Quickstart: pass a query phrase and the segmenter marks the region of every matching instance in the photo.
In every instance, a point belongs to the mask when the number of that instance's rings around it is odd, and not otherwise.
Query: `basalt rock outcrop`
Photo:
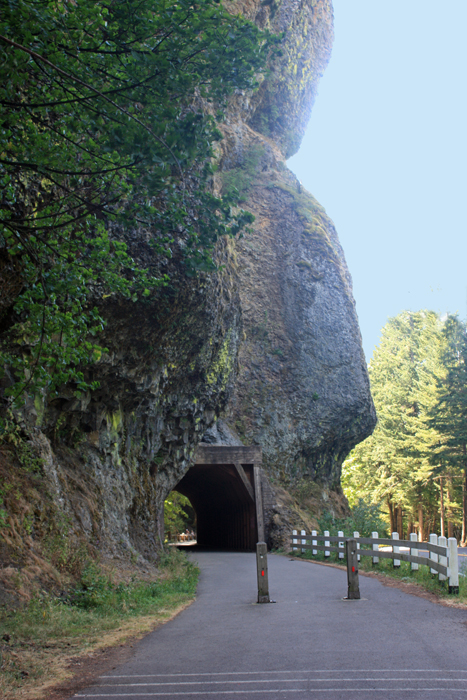
[[[37,531],[58,514],[66,520],[68,535],[77,534],[112,557],[154,558],[160,545],[163,501],[190,467],[196,447],[208,429],[209,442],[222,442],[227,438],[263,446],[265,475],[273,480],[307,477],[321,481],[327,488],[338,487],[340,466],[349,449],[372,432],[375,420],[349,275],[335,229],[323,209],[286,168],[285,159],[296,152],[308,120],[319,78],[329,59],[333,34],[330,0],[247,0],[225,4],[234,12],[241,12],[259,25],[283,33],[282,53],[271,66],[271,71],[256,93],[233,96],[222,127],[225,136],[218,149],[219,167],[212,186],[218,191],[235,188],[243,198],[242,206],[256,214],[252,232],[239,241],[221,241],[217,250],[218,273],[187,278],[181,268],[172,272],[172,286],[145,303],[108,301],[104,311],[108,321],[103,344],[109,349],[91,369],[93,379],[100,381],[100,389],[79,399],[66,387],[53,401],[36,399],[17,420],[42,463],[50,501],[45,507],[39,497],[10,514],[19,526],[27,516]],[[275,507],[272,489],[268,509],[271,522],[283,509]],[[11,444],[0,453],[4,467],[12,457]],[[214,426],[221,413],[227,427]]]
[[[314,99],[317,81],[328,59],[332,37],[331,8],[328,2],[286,3],[274,12],[270,5],[269,20],[275,30],[286,32],[284,55],[274,66],[272,75],[250,101],[234,103],[226,121],[220,178],[224,188],[235,186],[244,193],[245,205],[256,217],[253,233],[237,243],[236,256],[245,339],[240,347],[239,372],[225,418],[246,444],[262,444],[265,470],[274,479],[292,480],[303,477],[319,481],[326,487],[338,488],[341,463],[352,447],[372,432],[376,418],[371,398],[352,291],[352,283],[334,225],[320,205],[285,167],[284,159],[296,151]],[[265,21],[265,14],[258,13],[256,21]]]
[[[323,209],[289,172],[267,163],[265,146],[264,166],[256,174],[248,204],[256,217],[254,233],[239,242],[237,260],[244,328],[244,341],[240,347],[239,374],[228,410],[228,419],[245,442],[262,445],[268,472],[275,478],[293,478],[304,475],[336,487],[339,481],[341,463],[352,447],[372,431],[375,418],[369,398],[369,390],[350,278],[334,227]]]

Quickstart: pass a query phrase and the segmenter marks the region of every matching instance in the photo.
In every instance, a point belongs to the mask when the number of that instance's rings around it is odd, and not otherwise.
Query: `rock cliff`
[[[310,477],[331,488],[338,487],[341,462],[351,448],[372,432],[375,420],[349,275],[335,229],[323,209],[287,169],[284,160],[297,150],[314,100],[317,84],[329,58],[332,41],[332,7],[329,0],[248,0],[228,3],[229,8],[276,32],[283,32],[282,53],[256,93],[233,96],[223,125],[224,139],[218,148],[219,168],[212,185],[219,191],[234,188],[256,217],[252,233],[237,241],[221,241],[216,252],[219,272],[190,279],[173,263],[172,285],[146,303],[109,302],[104,311],[108,321],[104,342],[109,351],[89,370],[101,388],[78,400],[67,387],[52,401],[36,399],[19,419],[18,431],[42,462],[45,478],[32,496],[9,501],[10,515],[19,532],[26,517],[38,536],[52,519],[66,523],[66,532],[114,557],[154,558],[160,541],[163,501],[188,469],[197,445],[210,427],[210,442],[238,439],[263,446],[265,472],[272,480]],[[14,453],[14,441],[0,449],[3,476],[25,460]],[[268,502],[271,521],[278,512],[272,490]],[[214,427],[221,412],[228,427]]]
[[[284,162],[298,147],[314,100],[317,82],[328,60],[332,41],[332,10],[330,2],[264,4],[254,19],[284,33],[283,55],[274,65],[272,74],[253,98],[235,103],[227,119],[223,144],[221,181],[225,189],[235,185],[244,197],[244,204],[256,217],[253,234],[236,243],[236,256],[244,331],[239,357],[240,370],[226,414],[227,421],[244,442],[262,445],[266,470],[273,479],[309,477],[331,488],[338,488],[341,463],[352,447],[371,433],[376,420],[371,398],[352,291],[351,280],[334,226],[324,210],[287,169]]]

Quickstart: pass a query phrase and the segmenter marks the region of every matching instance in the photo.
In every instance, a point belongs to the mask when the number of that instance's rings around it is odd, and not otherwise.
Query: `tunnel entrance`
[[[264,539],[264,525],[260,477],[260,467],[262,459],[262,451],[260,447],[236,447],[200,445],[197,450],[195,463],[174,489],[189,499],[196,513],[197,523],[197,543],[202,546],[217,548],[243,550],[254,550],[257,541]]]

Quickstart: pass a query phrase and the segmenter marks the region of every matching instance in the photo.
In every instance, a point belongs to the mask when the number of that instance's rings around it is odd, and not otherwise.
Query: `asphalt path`
[[[419,700],[429,698],[440,700],[467,699],[467,610],[442,606],[383,585],[376,579],[360,576],[361,601],[343,600],[346,593],[346,573],[340,569],[269,554],[270,593],[276,604],[256,605],[256,574],[254,553],[200,552],[190,554],[201,566],[197,601],[174,619],[141,640],[131,661],[100,678],[100,683],[72,697],[123,700],[182,699],[257,700],[352,699]]]

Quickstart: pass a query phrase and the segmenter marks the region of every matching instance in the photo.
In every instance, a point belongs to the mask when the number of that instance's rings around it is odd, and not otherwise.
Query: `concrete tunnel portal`
[[[196,513],[197,521],[197,541],[200,546],[237,550],[255,550],[256,542],[264,540],[264,526],[260,474],[262,451],[260,447],[235,447],[208,445],[200,445],[197,450],[195,462],[174,489],[189,499]]]

